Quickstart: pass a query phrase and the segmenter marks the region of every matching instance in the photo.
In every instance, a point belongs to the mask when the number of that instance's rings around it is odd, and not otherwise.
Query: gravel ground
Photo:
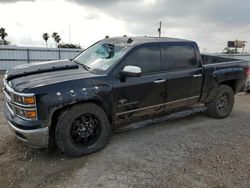
[[[58,151],[51,152],[32,150],[16,139],[9,130],[1,110],[0,115],[0,187],[75,187],[112,187],[116,188],[123,187],[210,187],[218,188],[229,187],[250,187],[250,115],[250,95],[242,93],[236,96],[236,103],[233,111],[229,118],[221,120],[216,120],[199,113],[183,118],[175,120],[170,120],[142,128],[117,134],[112,137],[111,141],[105,149],[99,152],[84,157],[76,158],[69,158],[65,156]]]

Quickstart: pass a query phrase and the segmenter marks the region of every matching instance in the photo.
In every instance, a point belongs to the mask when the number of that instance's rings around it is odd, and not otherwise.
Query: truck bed
[[[219,63],[226,62],[239,61],[239,59],[229,58],[225,57],[215,56],[203,54],[201,54],[201,56],[203,64],[204,65]]]
[[[238,59],[230,58],[225,57],[201,54],[203,69],[204,67],[204,82],[201,100],[204,103],[211,101],[217,89],[219,84],[224,84],[228,85],[232,87],[235,93],[241,91],[243,87],[246,80],[246,71],[248,66],[247,61]]]

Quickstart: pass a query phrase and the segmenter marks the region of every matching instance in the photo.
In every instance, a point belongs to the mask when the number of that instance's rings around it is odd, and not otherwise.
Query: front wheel
[[[220,85],[213,100],[206,105],[207,107],[207,112],[211,117],[218,118],[224,118],[228,116],[231,112],[233,108],[234,104],[234,93],[233,89],[229,86],[225,85]]]
[[[81,104],[75,105],[69,108],[62,112],[60,116],[56,127],[55,136],[58,148],[64,153],[69,156],[75,157],[89,154],[100,150],[104,148],[107,144],[111,136],[111,130],[109,122],[107,117],[105,113],[102,108],[97,105],[93,103],[85,103]]]

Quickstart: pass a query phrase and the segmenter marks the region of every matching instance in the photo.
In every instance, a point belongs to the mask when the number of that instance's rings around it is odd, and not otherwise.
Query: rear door
[[[113,97],[115,102],[113,107],[116,118],[126,121],[130,118],[135,118],[151,114],[163,112],[164,108],[164,104],[166,99],[165,74],[166,74],[164,64],[162,60],[162,55],[160,45],[154,44],[148,44],[136,48],[131,51],[122,61],[118,67],[115,71],[118,77],[114,80],[113,87]],[[140,67],[142,71],[142,75],[139,77],[128,77],[124,80],[119,79],[119,74],[123,68],[128,65]]]
[[[198,102],[201,93],[203,81],[203,70],[196,56],[194,44],[190,43],[167,43],[162,46],[164,53],[165,60],[167,73],[166,86],[166,110],[170,109],[191,105]]]

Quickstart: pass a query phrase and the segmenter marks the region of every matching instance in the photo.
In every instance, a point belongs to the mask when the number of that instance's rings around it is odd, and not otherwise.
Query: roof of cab
[[[132,46],[134,45],[147,43],[162,42],[195,42],[193,41],[182,39],[166,37],[156,37],[142,36],[144,37],[138,36],[132,36],[134,37],[125,36],[123,37],[118,37],[106,38],[101,41],[109,43],[113,44],[120,43],[122,43],[127,44]]]

